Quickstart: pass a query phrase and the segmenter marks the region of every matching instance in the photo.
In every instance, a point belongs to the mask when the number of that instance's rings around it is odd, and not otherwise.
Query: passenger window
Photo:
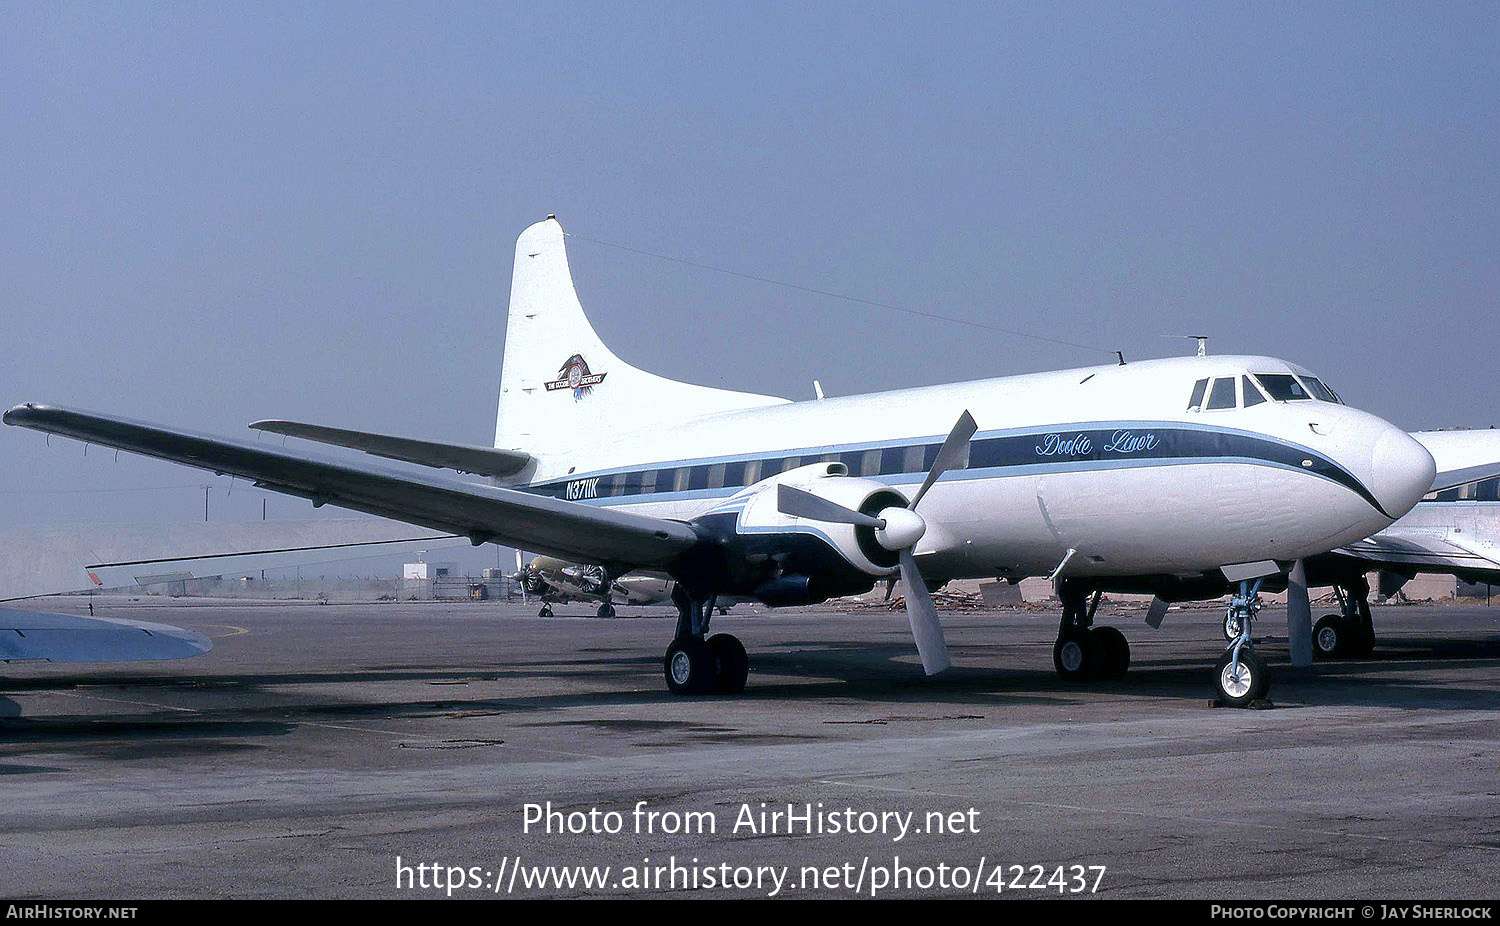
[[[925,456],[925,445],[913,445],[905,448],[902,468],[897,472],[904,473],[920,473],[925,472],[924,462]]]
[[[1272,399],[1285,402],[1312,399],[1305,389],[1291,374],[1255,374],[1256,379]]]
[[[1207,407],[1211,410],[1236,408],[1235,383],[1234,378],[1219,378],[1214,380]]]
[[[1207,388],[1208,378],[1197,380],[1194,386],[1188,407],[1188,410],[1201,409],[1202,404]]]
[[[1265,397],[1252,381],[1249,376],[1242,376],[1243,406],[1248,408],[1254,405],[1260,404],[1266,401]]]

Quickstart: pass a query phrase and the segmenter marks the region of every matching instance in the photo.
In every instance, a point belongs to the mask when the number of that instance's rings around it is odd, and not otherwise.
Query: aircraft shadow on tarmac
[[[191,716],[165,712],[126,716],[25,718],[17,701],[0,696],[0,744],[119,739],[138,751],[181,752],[181,739],[202,739],[204,750],[237,748],[223,740],[283,735],[301,719],[339,717],[347,719],[525,712],[580,706],[623,706],[676,700],[659,688],[660,657],[629,646],[580,649],[585,658],[441,666],[362,667],[355,671],[186,676],[113,674],[105,678],[83,674],[21,680],[0,678],[0,692],[43,692],[104,685],[121,692],[169,689],[189,699],[195,690],[246,694],[247,705],[195,708]],[[1144,646],[1123,681],[1078,683],[1061,680],[1041,659],[1039,646],[1026,654],[1026,666],[1016,666],[1015,648],[954,645],[958,666],[935,678],[921,676],[909,642],[784,641],[756,653],[749,684],[737,700],[801,702],[830,698],[995,709],[1023,705],[1059,705],[1125,696],[1204,703],[1213,691],[1202,655],[1156,655]],[[1285,706],[1344,706],[1500,710],[1500,694],[1477,678],[1471,688],[1412,675],[1458,669],[1500,670],[1500,638],[1473,640],[1390,637],[1367,659],[1318,663],[1314,670],[1292,670],[1284,640],[1265,639],[1260,648],[1274,669],[1272,699]],[[309,695],[304,686],[420,682],[432,685],[431,698],[360,702]],[[606,691],[570,691],[569,680],[617,683]],[[508,681],[556,681],[556,685],[528,685],[525,692],[505,693]],[[278,690],[288,685],[301,688],[294,697]],[[150,741],[168,738],[177,744],[150,746]],[[275,722],[259,719],[274,712]]]

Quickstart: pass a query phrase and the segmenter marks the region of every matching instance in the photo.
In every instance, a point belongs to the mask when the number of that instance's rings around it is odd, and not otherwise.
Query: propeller
[[[926,675],[934,675],[948,668],[951,660],[933,601],[911,551],[925,534],[926,522],[915,509],[938,479],[958,461],[977,429],[974,418],[966,410],[947,436],[921,486],[907,506],[890,506],[873,515],[853,510],[804,490],[784,484],[778,485],[778,510],[787,515],[832,523],[844,523],[873,529],[876,541],[884,548],[898,554],[900,574],[906,589],[905,603],[912,632]]]

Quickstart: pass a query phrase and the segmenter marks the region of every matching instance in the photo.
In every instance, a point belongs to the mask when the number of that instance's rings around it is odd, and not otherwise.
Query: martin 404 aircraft
[[[1421,443],[1380,418],[1345,405],[1306,369],[1268,356],[1216,356],[1145,361],[802,402],[675,382],[635,368],[611,353],[587,320],[573,288],[561,225],[552,217],[523,231],[517,242],[494,447],[456,446],[278,420],[258,426],[400,460],[490,477],[488,484],[207,435],[106,415],[30,403],[9,409],[4,422],[254,480],[257,486],[469,537],[601,567],[612,577],[639,570],[672,577],[679,618],[663,662],[667,686],[675,693],[739,692],[749,665],[743,646],[731,634],[708,635],[715,600],[732,595],[790,607],[861,592],[899,575],[921,663],[929,675],[951,664],[929,589],[953,578],[1052,576],[1064,605],[1054,663],[1065,677],[1118,676],[1128,666],[1128,645],[1117,629],[1091,626],[1100,591],[1150,591],[1164,601],[1210,598],[1236,587],[1241,630],[1213,672],[1221,700],[1240,706],[1264,696],[1269,680],[1249,634],[1261,582],[1300,576],[1301,560],[1371,536],[1401,517],[1434,487],[1435,461]]]

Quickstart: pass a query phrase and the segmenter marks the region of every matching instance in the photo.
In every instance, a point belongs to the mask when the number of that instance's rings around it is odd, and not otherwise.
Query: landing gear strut
[[[1262,580],[1241,581],[1239,594],[1232,596],[1225,622],[1226,629],[1234,625],[1239,631],[1217,663],[1215,669],[1215,682],[1219,702],[1228,706],[1241,707],[1249,706],[1252,702],[1264,699],[1269,689],[1269,673],[1264,661],[1255,650],[1251,637],[1251,627],[1255,616],[1262,606],[1258,593]]]
[[[1340,606],[1340,613],[1324,615],[1316,624],[1313,631],[1313,651],[1318,658],[1328,659],[1355,656],[1366,656],[1374,651],[1375,636],[1369,602],[1370,586],[1362,574],[1333,587]]]
[[[1063,606],[1058,638],[1054,646],[1054,665],[1060,677],[1069,680],[1096,678],[1116,680],[1124,676],[1129,664],[1129,646],[1123,634],[1113,627],[1093,627],[1093,619],[1102,594],[1071,581],[1063,579],[1058,586],[1058,594]]]
[[[705,599],[693,598],[679,582],[673,590],[672,599],[679,611],[675,638],[667,649],[664,659],[664,673],[668,688],[675,694],[736,694],[743,691],[748,677],[748,657],[743,646],[737,638],[729,634],[707,635],[716,597],[712,595]]]

